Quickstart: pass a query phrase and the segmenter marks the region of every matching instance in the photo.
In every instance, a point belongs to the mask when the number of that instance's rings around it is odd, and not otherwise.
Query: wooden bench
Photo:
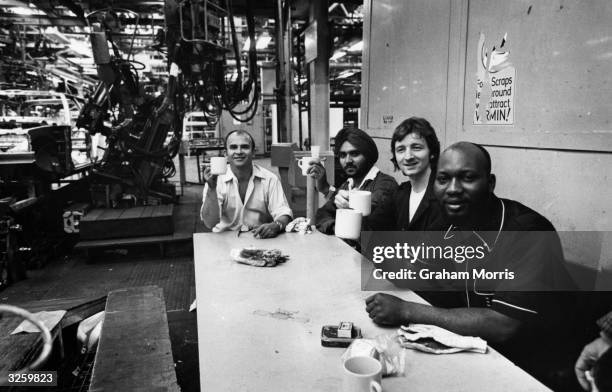
[[[156,286],[146,286],[112,291],[108,294],[105,318],[95,359],[89,392],[107,391],[111,392],[126,391],[180,391],[177,381],[171,347],[163,290]]]
[[[10,371],[21,369],[30,364],[38,355],[43,344],[42,338],[39,333],[27,334],[10,334],[23,320],[22,318],[11,314],[3,314],[0,318],[0,374]],[[59,339],[59,349],[63,351],[61,336],[62,329],[78,323],[83,320],[104,309],[106,297],[100,298],[65,298],[44,300],[12,304],[34,313],[41,311],[67,310],[67,312],[59,323],[50,331],[53,339]]]
[[[93,209],[81,218],[79,225],[79,231],[80,239],[85,240],[95,240],[150,236],[165,235],[171,235],[174,231],[173,215],[174,209],[174,205],[170,204],[165,205],[149,206],[143,206],[119,209]]]

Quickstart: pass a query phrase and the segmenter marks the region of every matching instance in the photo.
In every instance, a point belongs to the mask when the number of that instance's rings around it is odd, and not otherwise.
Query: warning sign
[[[481,31],[478,46],[478,63],[475,98],[475,105],[473,125],[514,125],[514,97],[516,93],[516,70],[509,60],[509,52],[502,50],[507,40],[505,35],[498,49],[494,46],[489,52],[485,48],[485,36]]]

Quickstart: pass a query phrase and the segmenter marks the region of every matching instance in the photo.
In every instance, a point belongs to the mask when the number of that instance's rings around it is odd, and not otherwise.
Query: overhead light
[[[344,70],[346,71],[343,71],[335,78],[338,79],[346,78],[355,74],[357,72],[353,70]]]
[[[332,56],[329,60],[336,61],[341,58],[345,56],[346,54],[346,52],[341,50],[337,50]]]
[[[85,57],[91,58],[92,56],[92,52],[91,45],[83,41],[76,39],[70,39],[71,43],[69,49],[73,52]]]
[[[243,51],[248,51],[250,47],[250,37],[248,37],[245,41],[243,47]]]
[[[272,37],[266,34],[261,36],[260,36],[256,43],[256,49],[266,49],[271,41]]]
[[[52,39],[60,43],[61,44],[67,45],[71,44],[71,42],[66,35],[58,31],[57,27],[47,27],[44,32],[44,33],[47,37]]]
[[[16,7],[10,8],[11,13],[25,16],[36,15],[44,15],[44,13],[33,5],[31,3],[29,8],[23,7]]]
[[[263,49],[267,48],[272,38],[270,35],[264,34],[259,37],[256,42],[256,49]],[[245,41],[243,47],[243,51],[248,51],[250,47],[250,37],[248,37]]]
[[[355,52],[361,52],[363,49],[363,41],[361,40],[356,43],[352,45],[348,48],[348,51]]]

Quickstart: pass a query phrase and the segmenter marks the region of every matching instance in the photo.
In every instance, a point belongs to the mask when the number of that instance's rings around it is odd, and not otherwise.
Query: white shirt
[[[416,192],[412,187],[409,199],[409,221],[411,222],[423,198],[427,188],[424,188],[421,192]]]
[[[380,170],[376,167],[372,166],[368,172],[359,185],[360,186],[354,187],[354,182],[353,178],[349,178],[348,181],[348,190],[357,189],[361,189],[361,187],[365,184],[367,180],[374,180]]]
[[[292,217],[292,213],[284,193],[279,178],[273,173],[253,163],[253,172],[249,179],[245,196],[245,203],[241,200],[238,189],[238,180],[229,166],[225,174],[219,176],[217,180],[216,192],[218,205],[214,203],[214,197],[208,197],[209,187],[205,185],[203,193],[203,204],[200,212],[201,218],[207,227],[212,227],[212,232],[219,232],[229,230],[237,230],[243,225],[254,227],[273,221],[284,215]]]

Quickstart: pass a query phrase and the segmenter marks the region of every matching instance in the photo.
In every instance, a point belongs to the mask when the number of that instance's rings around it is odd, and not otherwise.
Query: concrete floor
[[[183,391],[199,391],[199,379],[196,314],[187,310],[195,297],[195,283],[191,240],[172,244],[167,247],[165,256],[161,257],[157,246],[121,246],[92,253],[90,259],[82,252],[73,252],[59,259],[53,260],[39,270],[28,270],[28,278],[12,285],[0,292],[0,303],[16,304],[51,299],[105,296],[109,291],[133,286],[156,285],[161,287],[164,291],[172,348],[178,382]],[[175,208],[175,230],[198,232],[206,231],[198,218],[203,186],[193,183],[183,187],[179,205]],[[186,157],[186,175],[189,182],[197,182],[196,157]],[[270,159],[257,159],[257,163],[278,173],[270,164]],[[296,209],[304,208],[303,200],[297,199]],[[170,180],[175,182],[179,191],[178,176]]]

